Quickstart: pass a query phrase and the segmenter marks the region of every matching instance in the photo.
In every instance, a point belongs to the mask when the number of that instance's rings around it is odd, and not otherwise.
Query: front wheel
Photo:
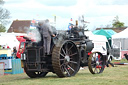
[[[94,52],[90,54],[88,61],[88,65],[89,71],[93,74],[98,74],[103,72],[105,65],[105,60],[103,56],[100,52]]]
[[[27,67],[24,67],[24,69],[27,75],[31,78],[44,77],[46,76],[48,72],[44,72],[34,71],[28,71]]]

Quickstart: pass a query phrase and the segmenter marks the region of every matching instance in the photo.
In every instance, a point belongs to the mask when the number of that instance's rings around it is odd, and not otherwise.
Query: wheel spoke
[[[68,55],[68,43],[65,44],[66,55]]]
[[[73,61],[69,61],[70,63],[79,64],[77,62]]]
[[[73,58],[70,58],[70,60],[73,60]]]
[[[73,56],[77,54],[78,53],[75,53],[68,56]]]
[[[101,57],[97,59],[99,60],[97,61],[100,61]]]
[[[94,72],[96,71],[98,73],[97,67],[95,67],[95,71]]]
[[[104,62],[103,61],[99,61],[100,64]]]
[[[60,61],[64,61],[66,59],[60,59]]]
[[[96,64],[97,63],[93,63],[90,65],[94,67]]]
[[[62,50],[64,54],[65,56],[66,54],[63,48],[62,49]]]
[[[64,57],[66,57],[61,53],[59,54]]]
[[[62,66],[61,67],[65,65],[65,63],[64,63],[60,65]]]
[[[65,70],[70,77],[70,73],[68,71],[66,67],[65,66]]]
[[[67,65],[71,70],[75,72],[75,71],[71,66]]]
[[[64,64],[60,66],[62,67],[61,68],[63,72],[65,72],[64,68]]]
[[[97,65],[96,64],[95,57],[92,57],[91,66]]]
[[[73,46],[72,44],[71,47],[67,50],[70,51]]]

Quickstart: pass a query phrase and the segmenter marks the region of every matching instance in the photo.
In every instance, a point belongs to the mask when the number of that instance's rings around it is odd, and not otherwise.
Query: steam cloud
[[[41,31],[37,28],[34,29],[30,29],[26,30],[27,36],[28,38],[32,39],[36,42],[40,42],[42,38],[41,39],[41,35],[39,31]],[[42,26],[48,28],[49,26],[49,30],[55,34],[56,33],[56,29],[49,24],[49,20],[43,20],[38,22],[38,26]],[[35,26],[37,27],[37,25]],[[24,29],[26,29],[25,27]]]
[[[33,30],[29,30],[27,34],[28,34],[28,37],[34,40],[36,41],[34,42],[38,42],[41,41],[41,36],[38,30],[39,29],[35,29]]]

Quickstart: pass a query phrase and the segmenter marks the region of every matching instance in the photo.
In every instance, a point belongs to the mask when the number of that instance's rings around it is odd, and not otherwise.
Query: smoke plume
[[[29,38],[35,40],[33,41],[37,42],[41,41],[41,36],[38,30],[39,29],[32,29],[34,30],[29,30],[28,33],[27,33]]]

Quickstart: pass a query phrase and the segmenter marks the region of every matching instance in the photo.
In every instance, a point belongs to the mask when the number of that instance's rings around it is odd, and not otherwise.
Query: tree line
[[[3,6],[5,2],[2,0],[0,0],[0,32],[5,32],[6,30],[5,24],[6,25],[7,25],[9,21],[8,19],[10,18],[10,12],[6,9],[1,6]]]

